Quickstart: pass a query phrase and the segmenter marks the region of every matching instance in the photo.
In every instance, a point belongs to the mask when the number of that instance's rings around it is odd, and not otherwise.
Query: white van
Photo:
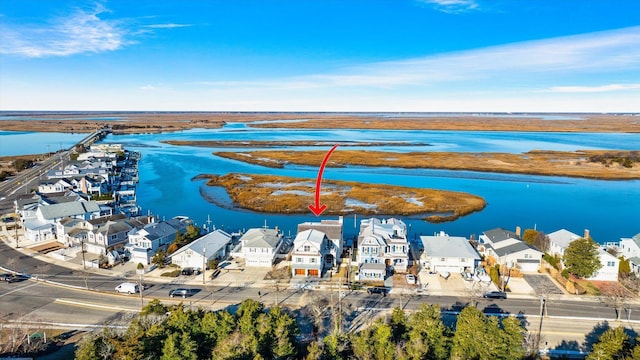
[[[123,283],[122,283],[115,288],[115,291],[119,293],[125,293],[132,294],[137,293],[139,292],[139,288],[138,284],[127,282]]]

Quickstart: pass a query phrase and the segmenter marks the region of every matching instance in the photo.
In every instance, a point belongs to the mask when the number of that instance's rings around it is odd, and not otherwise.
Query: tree
[[[440,309],[438,305],[432,305],[422,304],[420,308],[408,318],[407,323],[408,334],[407,335],[406,351],[408,359],[448,359],[450,350],[449,331],[442,321]]]
[[[631,352],[630,340],[623,327],[619,326],[620,327],[607,329],[600,337],[597,343],[594,344],[592,350],[586,358],[588,360],[600,360],[623,359]]]
[[[523,241],[529,244],[534,246],[540,250],[544,252],[548,251],[549,243],[549,239],[544,232],[538,231],[534,229],[526,229],[523,234]]]
[[[166,263],[167,255],[166,257],[167,253],[162,249],[161,249],[152,257],[151,262],[156,265],[160,268],[164,268]]]
[[[563,259],[565,267],[568,271],[576,276],[583,278],[586,278],[591,276],[602,266],[598,257],[599,249],[598,244],[594,242],[591,238],[578,238],[570,243],[567,247],[564,254]]]
[[[406,332],[406,316],[404,312],[400,307],[397,307],[392,310],[391,320],[391,324],[393,338],[396,342],[402,339],[402,338]]]
[[[201,232],[201,229],[196,226],[191,224],[192,225],[188,225],[185,232],[185,236],[189,242],[199,237]]]
[[[631,271],[630,263],[628,259],[626,259],[622,256],[620,256],[619,259],[620,260],[619,265],[619,277],[624,278],[628,277]]]

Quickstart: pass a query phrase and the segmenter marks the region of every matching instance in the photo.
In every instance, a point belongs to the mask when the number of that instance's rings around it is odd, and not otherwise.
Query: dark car
[[[384,296],[385,296],[389,293],[390,289],[386,287],[372,287],[367,289],[368,294],[381,294]]]
[[[0,274],[0,280],[4,281],[8,283],[19,282],[26,280],[28,278],[22,275],[17,275],[5,273],[6,274]]]
[[[174,289],[169,291],[169,296],[171,297],[175,297],[179,296],[183,298],[194,295],[196,291],[193,289],[181,288],[177,288],[179,289]]]
[[[498,299],[505,299],[507,298],[507,294],[505,292],[499,291],[491,291],[483,294],[483,298]]]
[[[188,276],[195,275],[201,274],[200,273],[199,269],[190,267],[185,267],[180,274]]]

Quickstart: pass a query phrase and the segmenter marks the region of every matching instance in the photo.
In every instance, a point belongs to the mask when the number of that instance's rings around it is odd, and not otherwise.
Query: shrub
[[[553,256],[547,253],[546,252],[543,256],[543,259],[548,263],[555,268],[555,269],[560,270],[560,257],[557,255],[553,255]]]
[[[568,279],[569,279],[569,273],[568,269],[563,269],[565,270],[562,270],[561,274],[563,278]]]
[[[179,269],[178,269],[171,271],[162,273],[161,276],[164,277],[177,277],[181,274],[181,270]]]

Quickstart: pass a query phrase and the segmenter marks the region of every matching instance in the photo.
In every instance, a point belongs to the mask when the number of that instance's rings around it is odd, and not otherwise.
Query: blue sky
[[[640,1],[632,0],[316,0],[104,1],[0,0],[0,110],[290,111],[561,112],[640,112]]]

